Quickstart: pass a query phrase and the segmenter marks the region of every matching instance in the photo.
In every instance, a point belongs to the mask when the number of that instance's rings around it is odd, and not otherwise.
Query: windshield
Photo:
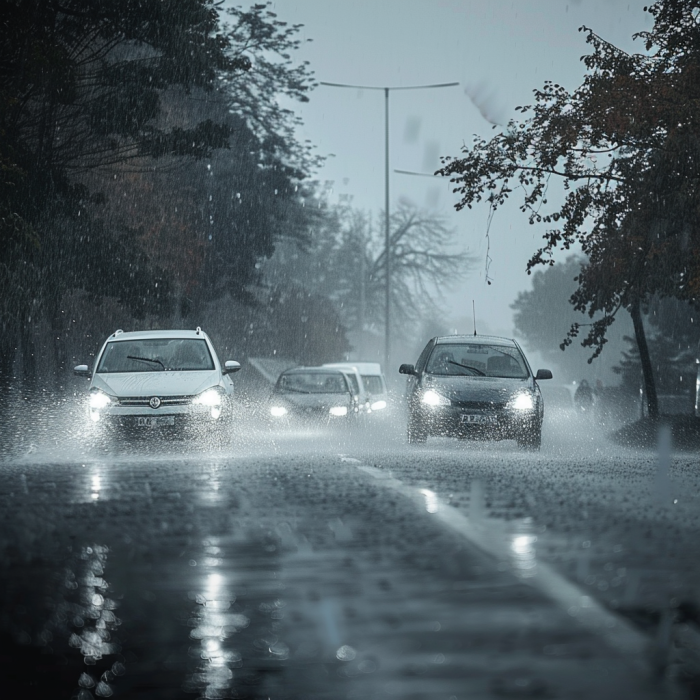
[[[198,339],[164,338],[157,339],[113,341],[108,344],[101,358],[97,371],[99,373],[153,372],[162,371],[193,371],[214,370],[214,363],[205,340]]]
[[[373,395],[380,394],[384,393],[384,390],[382,380],[380,376],[372,375],[361,375],[362,377],[363,383],[368,393]]]
[[[344,376],[342,373],[320,372],[298,373],[296,372],[291,374],[284,374],[279,379],[275,391],[279,393],[331,394],[340,394],[349,392],[348,385]]]
[[[518,348],[498,345],[476,344],[439,344],[435,346],[428,362],[426,370],[431,374],[457,376],[485,376],[490,377],[526,379],[529,375],[526,363]]]

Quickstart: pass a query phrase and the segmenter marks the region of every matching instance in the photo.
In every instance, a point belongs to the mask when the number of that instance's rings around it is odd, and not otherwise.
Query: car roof
[[[286,370],[281,374],[302,373],[330,373],[343,374],[343,370],[341,368],[323,367],[297,367],[290,369]]]
[[[197,330],[154,330],[126,332],[119,330],[109,336],[108,341],[141,340],[154,339],[158,338],[165,339],[169,338],[176,339],[187,339],[191,338],[196,339],[209,338],[202,330],[198,328]]]
[[[452,335],[436,337],[435,340],[436,344],[444,345],[447,344],[480,344],[499,345],[513,347],[517,347],[515,340],[503,337],[484,335]]]
[[[346,372],[355,373],[359,374],[359,370],[357,366],[353,363],[347,362],[349,363],[328,363],[321,366],[321,369],[336,369],[342,372]]]
[[[331,363],[324,364],[323,367],[356,368],[362,375],[382,375],[380,363],[359,361],[358,362],[348,361],[347,362]]]

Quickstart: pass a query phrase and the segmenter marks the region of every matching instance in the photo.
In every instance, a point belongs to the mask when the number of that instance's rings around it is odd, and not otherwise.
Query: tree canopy
[[[606,341],[606,331],[622,307],[632,312],[638,343],[644,344],[639,307],[653,295],[668,296],[695,302],[700,291],[700,108],[700,25],[698,0],[662,0],[646,8],[655,21],[652,30],[634,35],[644,45],[643,53],[630,54],[610,44],[588,27],[582,28],[592,52],[582,58],[587,70],[583,83],[572,91],[550,81],[534,93],[534,104],[518,108],[523,116],[488,140],[476,137],[460,158],[445,158],[439,173],[451,178],[459,195],[458,210],[483,200],[495,211],[512,196],[520,197],[520,207],[532,224],[546,224],[544,242],[527,263],[528,272],[539,264],[552,265],[557,251],[580,248],[587,258],[577,278],[578,286],[571,298],[574,307],[591,318],[583,345],[593,349],[593,358],[599,355]],[[557,180],[564,184],[564,196],[560,199],[551,196],[550,187]],[[582,324],[573,323],[564,344],[577,337]],[[648,383],[653,381],[648,365],[644,371]]]
[[[359,333],[383,334],[386,304],[386,251],[384,226],[373,225],[369,214],[346,205],[340,205],[316,211],[316,221],[312,223],[310,244],[301,246],[294,241],[279,246],[275,255],[263,268],[272,289],[290,282],[331,300],[346,328]],[[392,332],[396,338],[406,338],[415,327],[426,318],[445,319],[448,315],[444,310],[442,293],[469,269],[474,260],[469,254],[455,247],[455,232],[442,215],[401,202],[392,212],[390,218],[391,292]],[[375,223],[383,222],[382,215],[374,218]]]
[[[70,289],[82,289],[98,302],[100,296],[114,296],[137,317],[149,313],[165,313],[171,291],[196,281],[201,299],[226,293],[239,294],[256,278],[257,259],[271,254],[286,211],[298,204],[297,186],[314,162],[306,146],[295,141],[293,112],[280,106],[280,97],[301,100],[314,84],[307,64],[294,65],[289,55],[297,46],[298,25],[288,26],[261,4],[228,10],[234,26],[222,26],[218,5],[211,0],[0,0],[3,55],[0,65],[0,234],[4,254],[0,270],[0,319],[4,331],[0,349],[0,378],[8,376],[18,334],[43,313],[54,318],[58,332],[61,299]],[[211,160],[217,155],[215,178]]]

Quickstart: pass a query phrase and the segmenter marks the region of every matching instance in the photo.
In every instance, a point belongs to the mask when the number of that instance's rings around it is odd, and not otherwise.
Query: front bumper
[[[109,406],[102,409],[88,408],[90,420],[98,426],[123,428],[137,430],[146,430],[150,428],[180,429],[204,425],[214,425],[220,422],[225,413],[224,406],[215,407],[194,404],[165,406],[156,409],[142,406]]]
[[[435,436],[477,438],[496,440],[516,439],[541,428],[541,418],[536,410],[518,410],[505,408],[496,410],[473,409],[455,406],[421,406],[413,409],[428,434]]]
[[[284,406],[286,411],[283,415],[273,414],[270,407],[267,411],[267,416],[270,422],[273,426],[298,425],[340,425],[345,424],[350,420],[355,420],[358,416],[358,410],[355,406],[345,407],[348,411],[342,415],[335,415],[330,412],[330,407],[326,406],[322,407],[312,407]]]

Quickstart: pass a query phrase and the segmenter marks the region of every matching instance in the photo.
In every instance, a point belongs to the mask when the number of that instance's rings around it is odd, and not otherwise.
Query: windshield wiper
[[[162,368],[165,372],[165,365],[161,361],[157,359],[140,357],[134,356],[127,356],[127,359],[129,359],[146,362],[155,363],[159,364]]]
[[[451,364],[456,365],[460,367],[465,368],[471,371],[480,376],[486,376],[484,372],[477,368],[470,366],[462,364],[458,362],[452,360],[448,360],[448,363]]]
[[[292,387],[286,387],[279,392],[280,393],[293,393],[308,394],[312,392],[310,392],[305,390],[290,388]]]

